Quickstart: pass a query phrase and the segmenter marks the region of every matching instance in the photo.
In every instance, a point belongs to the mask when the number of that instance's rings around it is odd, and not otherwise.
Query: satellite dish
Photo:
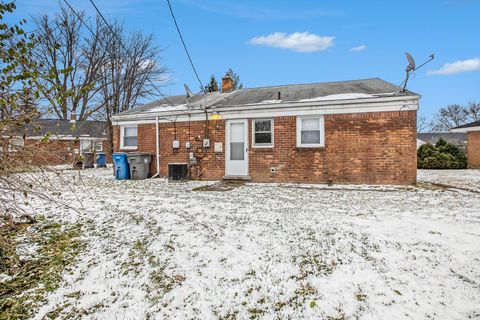
[[[433,53],[430,55],[428,60],[422,64],[420,66],[416,67],[415,61],[412,56],[412,55],[407,52],[405,52],[406,57],[409,63],[405,70],[406,74],[406,78],[405,79],[400,86],[402,86],[402,92],[406,92],[407,84],[409,79],[410,73],[417,70],[429,62],[433,60],[435,56],[434,55]]]
[[[407,52],[405,52],[405,54],[409,63],[409,64],[406,69],[408,71],[406,72],[415,70],[416,66],[415,64],[415,60],[413,59],[412,55]]]
[[[186,93],[187,98],[191,98],[195,96],[194,95],[190,88],[189,88],[187,84],[184,84],[184,86]]]

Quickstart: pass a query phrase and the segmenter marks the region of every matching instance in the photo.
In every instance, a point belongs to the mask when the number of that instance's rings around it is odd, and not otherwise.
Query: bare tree
[[[471,102],[469,102],[466,108],[467,110],[468,115],[471,121],[480,121],[480,103],[473,101]]]
[[[40,74],[37,63],[32,56],[32,51],[40,42],[41,38],[37,37],[34,33],[28,34],[22,29],[26,22],[24,19],[17,23],[7,23],[6,16],[12,14],[16,8],[14,2],[5,3],[0,1],[0,37],[2,41],[0,47],[0,100],[0,219],[5,218],[12,220],[12,214],[25,213],[27,195],[33,195],[43,200],[54,202],[58,202],[53,193],[48,190],[49,179],[45,171],[31,163],[32,158],[43,155],[37,149],[29,147],[22,136],[22,128],[38,115],[37,105],[38,91],[44,89],[38,81]],[[23,172],[21,176],[16,173]],[[0,222],[0,228],[4,226]],[[48,74],[42,77],[47,78]]]
[[[153,35],[144,35],[139,32],[135,32],[128,34],[124,31],[123,25],[116,23],[112,25],[113,32],[109,29],[102,32],[103,36],[102,41],[107,50],[108,62],[102,69],[100,81],[101,89],[101,98],[102,112],[109,125],[110,130],[110,142],[113,142],[113,135],[111,117],[116,114],[131,109],[143,99],[149,97],[156,97],[160,94],[155,87],[161,84],[165,78],[167,70],[158,63],[159,57],[161,51],[154,43]]]
[[[417,132],[425,132],[429,131],[432,125],[431,122],[429,122],[426,116],[422,114],[419,114],[417,118]]]
[[[449,131],[453,127],[459,126],[467,122],[469,118],[469,115],[465,107],[457,104],[452,104],[454,105],[449,105],[440,109],[438,113],[434,119],[432,129],[437,132],[445,132]]]
[[[72,115],[81,120],[85,119],[102,107],[94,100],[101,89],[100,81],[101,69],[106,62],[105,48],[100,40],[101,29],[97,23],[90,27],[96,34],[86,33],[82,21],[87,21],[85,13],[80,11],[79,17],[62,5],[58,14],[52,19],[46,14],[35,19],[38,29],[38,33],[42,39],[41,43],[34,49],[34,57],[39,66],[40,83],[43,85],[42,96],[57,117],[61,119],[69,119]]]

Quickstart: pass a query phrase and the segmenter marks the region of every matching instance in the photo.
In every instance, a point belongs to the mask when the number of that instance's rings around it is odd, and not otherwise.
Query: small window
[[[121,127],[121,133],[120,148],[123,149],[135,149],[137,148],[138,136],[138,127],[136,126],[124,126],[126,127]]]
[[[253,133],[253,147],[273,147],[274,141],[274,126],[273,119],[255,119],[252,121]]]
[[[305,148],[314,147],[324,147],[324,120],[323,116],[313,116],[311,117],[297,117],[297,147],[307,147]]]
[[[91,152],[92,150],[92,141],[88,140],[80,140],[80,152],[82,155],[86,152]]]
[[[97,152],[102,152],[103,150],[103,145],[102,141],[98,141],[100,142],[95,142],[94,146],[94,150]]]
[[[24,139],[21,137],[12,137],[8,145],[8,151],[11,152],[16,152],[21,150],[24,146]]]

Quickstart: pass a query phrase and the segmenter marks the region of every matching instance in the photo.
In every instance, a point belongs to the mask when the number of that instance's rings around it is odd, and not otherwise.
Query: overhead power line
[[[113,30],[113,29],[106,20],[103,15],[93,1],[90,1],[101,18],[108,28],[112,33],[114,37],[116,37],[123,49],[125,49],[128,55],[130,55],[129,49],[125,47],[121,40],[118,36]],[[149,79],[147,79],[151,86],[157,91],[159,95],[161,95],[166,102],[179,111],[186,115],[190,115],[182,110],[181,110],[168,99],[166,95],[162,92],[154,82]],[[79,19],[84,26],[89,30],[92,35],[96,37],[98,36],[86,23],[76,11],[70,4],[67,0],[62,0]],[[109,49],[107,46],[107,50]]]
[[[110,25],[93,0],[90,0],[90,2],[95,9],[96,11],[107,27],[112,33],[113,36],[116,37],[121,47],[127,51],[128,54],[129,52],[128,48],[125,47],[122,41],[122,39],[118,38],[117,34]],[[165,101],[179,111],[185,114],[185,115],[189,115],[187,113],[182,110],[181,110],[169,100],[165,94],[149,79],[147,79],[147,80],[153,87],[163,98]]]
[[[171,5],[170,0],[167,0],[167,1],[171,15],[173,19],[175,26],[181,41],[191,66],[199,83],[200,87],[203,92],[203,84],[199,76],[191,57],[184,40],[178,24],[174,13]]]

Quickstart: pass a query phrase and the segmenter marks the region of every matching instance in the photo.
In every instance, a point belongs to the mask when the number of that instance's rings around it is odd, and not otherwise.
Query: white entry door
[[[226,124],[226,143],[225,141],[226,149],[226,168],[225,172],[226,176],[248,176],[248,123],[246,119],[242,120],[229,120]]]

